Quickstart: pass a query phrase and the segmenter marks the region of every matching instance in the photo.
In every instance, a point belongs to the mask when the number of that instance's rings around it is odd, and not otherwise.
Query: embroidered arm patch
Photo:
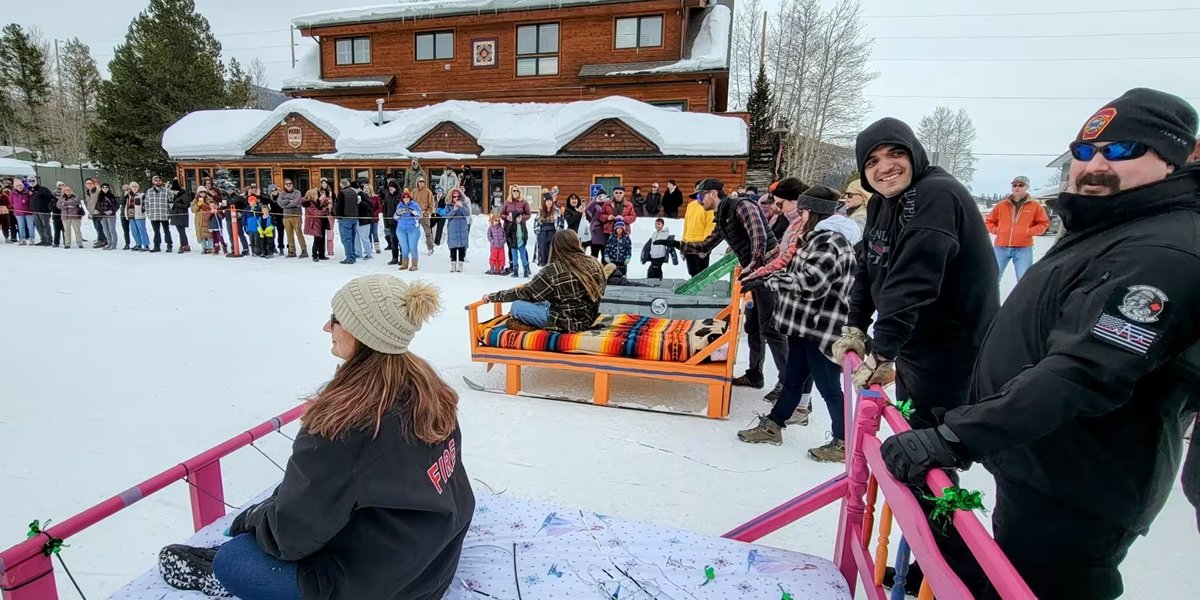
[[[1145,285],[1134,285],[1115,289],[1106,302],[1103,310],[1092,327],[1092,335],[1102,341],[1142,356],[1146,356],[1160,335],[1161,322],[1166,315],[1168,307],[1168,298],[1159,288]]]

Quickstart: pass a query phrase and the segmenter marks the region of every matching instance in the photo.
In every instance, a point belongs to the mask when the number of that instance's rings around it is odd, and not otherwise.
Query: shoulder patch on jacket
[[[1113,290],[1092,328],[1092,335],[1104,342],[1145,357],[1160,336],[1160,321],[1167,315],[1169,304],[1167,296],[1157,287],[1146,285],[1133,285]]]

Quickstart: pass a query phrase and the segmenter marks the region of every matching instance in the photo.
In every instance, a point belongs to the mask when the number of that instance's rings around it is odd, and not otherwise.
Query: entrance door
[[[613,189],[621,184],[622,179],[620,175],[596,175],[593,180],[594,184],[601,185],[604,192],[610,196],[612,195]]]
[[[283,179],[289,179],[294,183],[294,188],[304,194],[311,188],[310,173],[309,169],[282,169]]]
[[[501,201],[501,206],[508,197],[505,169],[488,169],[488,179],[487,198],[491,199],[491,206],[493,210],[497,209],[495,200],[497,188],[499,189]]]

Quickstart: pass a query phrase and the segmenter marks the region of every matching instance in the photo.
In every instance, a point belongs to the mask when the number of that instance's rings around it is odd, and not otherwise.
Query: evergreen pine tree
[[[11,23],[4,27],[0,39],[0,85],[9,95],[7,101],[0,104],[7,127],[13,130],[8,134],[44,151],[49,141],[46,130],[38,117],[42,115],[50,97],[50,80],[47,65],[47,54],[31,33],[24,30],[19,24]]]
[[[252,108],[256,98],[252,85],[251,75],[243,69],[239,61],[235,58],[231,58],[227,69],[226,80],[227,106],[233,108]]]
[[[117,46],[109,66],[111,79],[101,84],[98,99],[97,121],[88,130],[88,145],[92,157],[109,169],[123,176],[149,177],[154,174],[169,174],[173,170],[160,142],[164,130],[189,112],[226,107],[227,93],[220,56],[221,46],[211,31],[207,19],[196,12],[194,0],[149,0],[149,7],[133,20],[123,43]]]
[[[749,131],[750,148],[752,149],[770,142],[770,133],[774,125],[774,111],[771,106],[770,97],[770,83],[766,75],[765,69],[761,64],[747,106],[747,110],[750,116]]]

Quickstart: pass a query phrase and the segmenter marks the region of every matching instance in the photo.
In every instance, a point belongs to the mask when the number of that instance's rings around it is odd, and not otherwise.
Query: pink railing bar
[[[722,537],[745,542],[753,542],[804,517],[821,508],[845,496],[847,480],[845,474],[839,474],[800,495],[725,533]]]
[[[219,460],[298,419],[308,405],[302,404],[287,411],[83,511],[49,528],[46,533],[56,538],[65,540],[149,496],[186,477],[195,485],[190,486],[194,529],[198,530],[225,515],[223,486]],[[46,536],[37,536],[0,552],[0,586],[3,590],[2,600],[40,600],[57,598],[53,574],[53,564],[43,552]]]

